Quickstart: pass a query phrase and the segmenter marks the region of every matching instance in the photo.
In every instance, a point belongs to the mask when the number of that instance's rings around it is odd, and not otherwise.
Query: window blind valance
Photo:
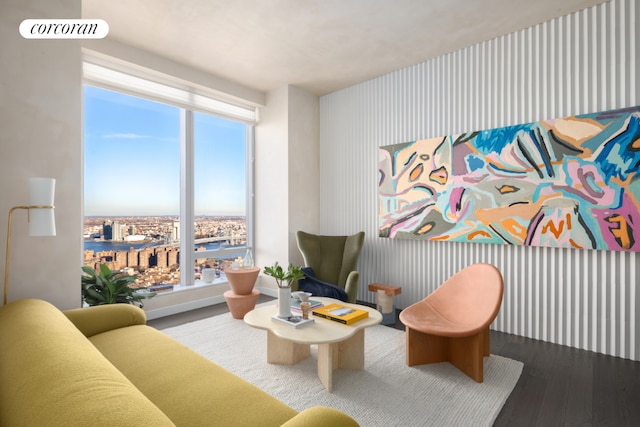
[[[83,75],[85,83],[111,90],[115,90],[135,96],[139,96],[183,108],[206,113],[210,113],[230,119],[252,124],[257,123],[257,108],[250,106],[241,106],[199,93],[195,88],[183,87],[179,84],[172,85],[155,81],[129,73],[89,62],[83,61]]]

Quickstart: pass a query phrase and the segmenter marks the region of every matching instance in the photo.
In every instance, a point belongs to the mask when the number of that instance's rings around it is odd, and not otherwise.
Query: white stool
[[[376,283],[368,284],[368,290],[377,293],[377,308],[383,317],[381,324],[385,325],[394,324],[396,323],[396,315],[394,306],[393,297],[401,293],[401,287],[386,284]]]

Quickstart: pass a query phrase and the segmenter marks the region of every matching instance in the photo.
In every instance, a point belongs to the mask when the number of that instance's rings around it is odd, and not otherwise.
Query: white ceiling
[[[110,0],[83,0],[83,18],[105,19],[110,27],[109,38],[143,49],[251,88],[266,92],[291,83],[318,95],[323,95],[396,70],[561,16],[601,3],[607,0]]]

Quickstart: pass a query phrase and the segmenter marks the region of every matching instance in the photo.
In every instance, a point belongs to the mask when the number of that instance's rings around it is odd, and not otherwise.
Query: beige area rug
[[[366,329],[365,337],[365,371],[336,370],[333,374],[333,393],[326,392],[317,376],[317,347],[312,345],[310,356],[296,365],[271,365],[266,362],[266,331],[251,328],[241,320],[234,319],[228,313],[162,330],[203,356],[261,388],[298,411],[317,405],[334,407],[350,415],[364,427],[385,426],[491,426],[518,380],[524,365],[520,362],[495,355],[485,358],[484,383],[477,383],[447,363],[409,367],[405,366],[405,332],[380,325]]]

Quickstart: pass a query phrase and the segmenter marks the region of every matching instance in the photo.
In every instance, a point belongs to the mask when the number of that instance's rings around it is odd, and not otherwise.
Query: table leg
[[[327,343],[325,344],[318,344],[318,377],[325,388],[328,392],[332,392],[332,382],[333,372],[336,368],[338,356],[338,343]]]
[[[295,343],[281,338],[277,336],[270,331],[267,331],[267,363],[292,365],[299,362],[310,355],[310,345]]]
[[[332,392],[332,383],[333,371],[339,369],[364,370],[364,328],[353,336],[342,342],[322,344],[318,344],[318,377],[328,392]]]

